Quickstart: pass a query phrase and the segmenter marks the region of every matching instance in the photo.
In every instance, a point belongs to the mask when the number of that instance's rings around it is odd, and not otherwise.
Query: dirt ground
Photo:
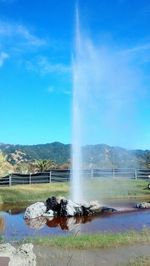
[[[37,266],[122,266],[126,265],[129,261],[129,260],[134,258],[138,256],[150,256],[150,245],[136,245],[132,246],[107,249],[85,250],[68,250],[57,248],[48,247],[34,246],[34,253],[36,254],[36,258]]]

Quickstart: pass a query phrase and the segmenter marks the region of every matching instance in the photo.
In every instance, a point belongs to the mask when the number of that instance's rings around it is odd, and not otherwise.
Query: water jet
[[[132,102],[135,97],[137,86],[135,74],[132,68],[121,53],[101,44],[95,44],[94,40],[88,37],[85,30],[80,26],[79,10],[77,6],[76,10],[75,35],[73,61],[72,65],[73,87],[72,121],[72,167],[71,182],[70,197],[75,202],[81,202],[84,200],[95,200],[94,192],[90,187],[90,181],[85,174],[85,154],[83,154],[83,146],[96,143],[108,143],[112,142],[113,146],[119,146],[118,140],[121,136],[122,147],[125,139],[128,143],[129,147],[133,141],[134,130],[133,113],[134,106]],[[105,192],[101,190],[100,186],[94,188],[100,196],[97,199],[103,202]],[[120,184],[117,188],[127,192],[127,188]],[[87,167],[92,169],[92,156],[90,161]],[[117,184],[113,183],[116,189]],[[125,108],[128,106],[132,108]]]

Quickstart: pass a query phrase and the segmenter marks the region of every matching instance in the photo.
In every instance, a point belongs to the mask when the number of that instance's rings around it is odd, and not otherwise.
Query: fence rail
[[[23,174],[13,173],[0,179],[0,186],[10,186],[20,184],[32,184],[43,183],[62,182],[66,182],[70,181],[71,171],[69,170],[50,170],[52,171],[41,173],[31,174]],[[112,178],[123,178],[146,179],[150,179],[150,169],[144,169],[124,168],[114,168],[112,169],[92,169],[82,170],[82,172],[87,179]]]

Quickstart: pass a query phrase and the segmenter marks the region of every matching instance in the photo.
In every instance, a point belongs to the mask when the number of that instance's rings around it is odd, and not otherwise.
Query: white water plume
[[[79,100],[79,95],[80,89],[79,91],[78,86],[80,83],[80,78],[78,61],[80,57],[81,48],[80,45],[80,39],[81,41],[80,34],[79,18],[78,9],[76,12],[76,34],[75,51],[75,55],[73,63],[73,118],[72,116],[73,122],[73,132],[72,153],[72,166],[71,187],[71,195],[72,199],[76,202],[78,202],[82,200],[82,174],[81,176],[82,163],[81,142],[82,144],[81,135],[81,122],[80,118],[81,112],[81,108]]]
[[[107,46],[95,44],[81,29],[79,21],[79,15],[77,10],[76,19],[76,25],[75,48],[73,62],[73,129],[72,152],[72,171],[71,194],[72,199],[77,202],[88,199],[85,182],[85,178],[82,172],[83,164],[82,151],[81,147],[86,144],[104,143],[115,146],[120,146],[130,148],[134,147],[136,126],[137,119],[136,115],[136,96],[140,94],[139,86],[140,82],[140,78],[132,65],[130,58],[127,54],[120,51],[114,50]]]

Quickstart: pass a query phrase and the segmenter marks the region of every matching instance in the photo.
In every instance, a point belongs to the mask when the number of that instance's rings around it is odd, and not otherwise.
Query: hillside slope
[[[123,168],[128,167],[146,167],[150,168],[150,150],[129,150],[119,147],[114,147],[104,144],[98,144],[96,145],[88,145],[83,147],[83,159],[84,157],[83,164],[87,167],[105,167],[110,168],[115,167],[119,167]],[[52,160],[58,164],[62,164],[71,161],[71,144],[65,144],[58,142],[52,142],[54,143],[31,145],[18,145],[4,144],[0,144],[0,149],[6,157],[8,162],[13,165],[14,165],[20,162],[27,162],[35,160],[43,159]]]

